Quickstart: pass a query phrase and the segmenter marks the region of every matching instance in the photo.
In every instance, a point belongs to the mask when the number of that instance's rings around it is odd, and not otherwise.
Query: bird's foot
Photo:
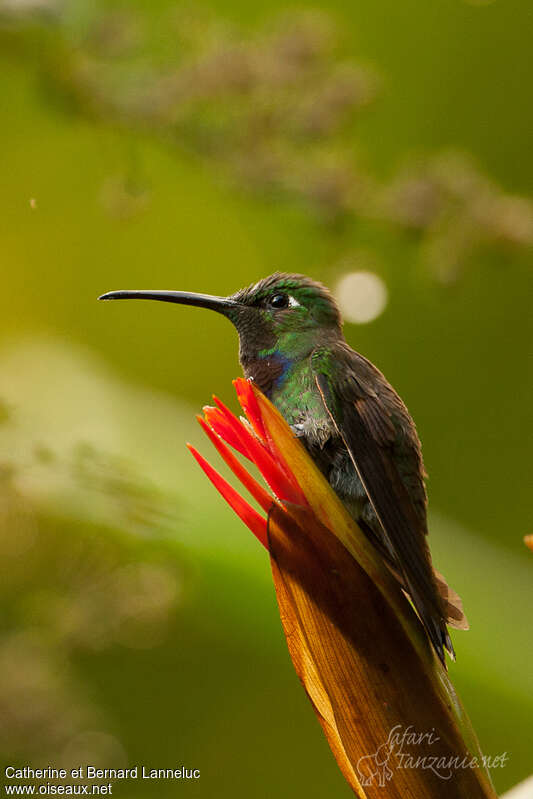
[[[305,434],[304,427],[303,423],[299,423],[295,424],[289,425],[295,437],[300,438],[298,437],[303,437]]]

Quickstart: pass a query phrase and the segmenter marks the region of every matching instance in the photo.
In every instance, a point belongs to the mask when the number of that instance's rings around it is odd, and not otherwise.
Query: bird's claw
[[[294,424],[290,425],[291,431],[293,432],[294,436],[298,438],[304,436],[304,425],[301,423],[296,423],[298,424]]]

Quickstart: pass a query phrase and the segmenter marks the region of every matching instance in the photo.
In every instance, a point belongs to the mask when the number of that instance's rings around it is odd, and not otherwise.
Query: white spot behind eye
[[[288,307],[294,308],[297,307],[301,307],[301,305],[294,297],[290,296],[289,295],[288,302]]]

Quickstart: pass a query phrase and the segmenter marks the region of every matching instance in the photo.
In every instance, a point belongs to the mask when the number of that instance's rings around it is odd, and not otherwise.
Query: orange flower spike
[[[226,423],[237,437],[241,440],[243,446],[246,448],[251,441],[259,444],[266,449],[265,442],[259,439],[252,431],[252,426],[244,424],[241,418],[239,418],[226,406],[224,402],[215,395],[213,395],[213,400],[224,419]]]
[[[217,424],[219,419],[223,420],[222,425],[225,430],[229,431],[231,436],[239,441],[241,450],[245,450],[246,456],[253,461],[253,457],[249,449],[250,443],[260,443],[264,446],[252,433],[250,429],[246,426],[241,421],[217,396],[213,395],[213,400],[217,406],[216,410],[220,416],[216,416]],[[230,442],[215,425],[211,425],[229,444]]]
[[[302,500],[299,504],[305,505],[309,504],[302,489],[295,476],[293,471],[285,459],[281,451],[279,444],[272,437],[268,427],[265,423],[263,415],[269,412],[268,405],[263,404],[263,408],[259,405],[258,397],[265,397],[253,383],[249,383],[250,389],[253,393],[258,412],[265,431],[265,438],[268,448],[274,455],[279,465],[286,474],[296,488],[301,492]],[[294,439],[293,435],[290,439]]]
[[[203,406],[206,421],[210,428],[214,430],[217,434],[233,448],[245,457],[250,459],[250,455],[247,450],[240,437],[235,431],[234,426],[229,423],[223,411],[218,408],[210,406]]]
[[[296,493],[299,497],[297,504],[307,504],[303,493],[292,471],[287,465],[285,460],[281,454],[280,450],[271,437],[267,428],[264,423],[261,409],[258,402],[256,393],[258,389],[252,382],[243,378],[238,378],[233,381],[239,401],[248,419],[256,433],[263,442],[291,484]]]
[[[265,512],[269,512],[276,501],[274,497],[267,492],[249,473],[241,463],[225,445],[219,436],[199,414],[197,418],[200,425],[224,460],[230,469],[255,499]]]
[[[244,500],[239,494],[200,454],[190,443],[186,445],[206,475],[233,510],[263,545],[268,550],[267,525],[267,521]]]
[[[290,502],[297,505],[306,504],[305,498],[292,474],[287,475],[269,451],[224,404],[221,400],[214,396],[213,398],[218,407],[224,414],[232,429],[232,433],[240,437],[242,444],[248,451],[248,456],[256,465],[278,499]]]
[[[236,378],[233,382],[237,395],[238,400],[245,413],[247,418],[257,435],[263,442],[267,442],[267,434],[263,422],[258,402],[250,381],[243,378]]]

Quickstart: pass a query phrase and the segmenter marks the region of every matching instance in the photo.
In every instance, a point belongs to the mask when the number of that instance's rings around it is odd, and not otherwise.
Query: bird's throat
[[[271,400],[273,392],[281,388],[284,383],[290,378],[290,374],[295,365],[294,361],[290,359],[278,352],[265,352],[264,354],[260,353],[255,357],[248,359],[241,359],[241,364],[246,378],[252,379],[259,389]]]

